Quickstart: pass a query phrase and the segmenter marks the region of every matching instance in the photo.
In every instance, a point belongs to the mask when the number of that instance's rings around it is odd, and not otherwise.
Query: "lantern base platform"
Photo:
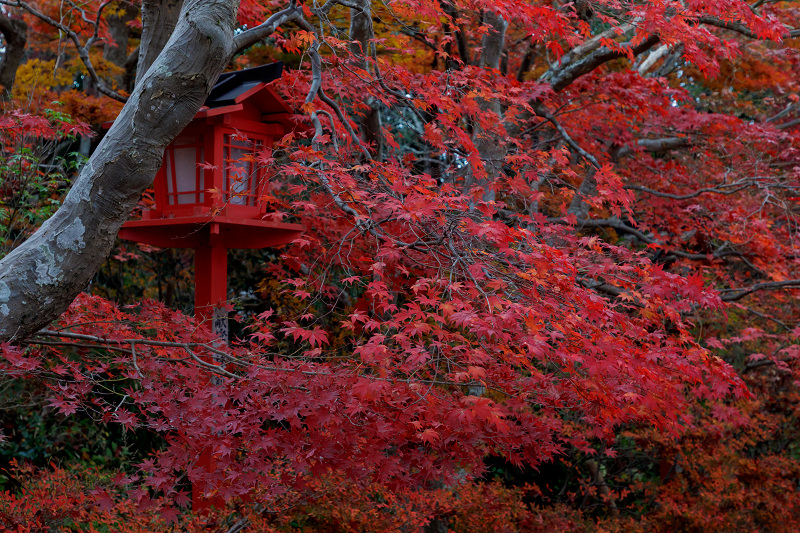
[[[230,249],[257,249],[277,246],[288,243],[298,238],[304,229],[303,225],[287,223],[280,223],[258,219],[232,219],[225,216],[200,215],[194,216],[136,220],[131,220],[125,223],[119,233],[119,238],[163,248],[183,248],[220,247]]]

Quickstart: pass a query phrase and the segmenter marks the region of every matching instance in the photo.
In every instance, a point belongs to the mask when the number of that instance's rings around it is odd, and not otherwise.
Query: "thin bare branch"
[[[702,194],[707,193],[726,195],[730,195],[740,191],[748,187],[748,184],[744,184],[733,188],[723,190],[716,186],[714,187],[704,188],[682,195],[659,191],[642,186],[634,185],[626,185],[625,188],[628,189],[645,192],[654,196],[679,200],[684,200],[698,197]]]
[[[537,102],[534,107],[534,111],[536,115],[549,121],[557,130],[566,143],[569,144],[572,149],[593,165],[595,169],[599,169],[601,165],[595,157],[577,144],[566,131],[560,123],[555,117],[541,102]]]
[[[779,290],[800,288],[800,279],[760,283],[746,288],[724,289],[720,290],[722,301],[730,302],[731,301],[737,301],[755,292],[766,290]]]

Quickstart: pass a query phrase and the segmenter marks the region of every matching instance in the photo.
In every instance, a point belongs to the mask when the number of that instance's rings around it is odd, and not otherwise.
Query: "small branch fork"
[[[99,36],[102,12],[107,6],[111,4],[113,0],[107,0],[101,4],[93,20],[87,14],[84,10],[69,2],[73,8],[80,12],[82,20],[94,27],[92,36],[87,39],[86,43],[82,44],[80,36],[66,25],[53,19],[45,14],[37,10],[27,3],[20,0],[0,0],[0,4],[21,9],[64,33],[73,43],[92,81],[99,92],[119,102],[125,103],[127,98],[109,87],[98,75],[90,58],[89,51],[94,45],[103,41]]]
[[[748,287],[724,289],[719,289],[720,299],[724,302],[736,302],[751,294],[762,291],[775,290],[800,289],[800,279],[759,283]],[[577,227],[609,227],[621,233],[632,235],[644,243],[658,245],[662,244],[656,239],[626,224],[618,218],[610,218],[606,219],[594,219],[578,220]],[[710,258],[719,259],[725,257],[737,257],[746,262],[744,255],[734,250],[725,249],[729,243],[724,243],[711,254],[703,254],[687,252],[680,250],[670,250],[664,258],[671,256],[679,257],[684,259],[704,261]],[[609,292],[604,284],[596,284],[588,288],[598,289],[604,292]],[[549,222],[565,224],[564,219],[548,219]],[[585,281],[580,281],[585,286],[595,282]]]
[[[800,279],[794,279],[790,280],[760,283],[750,287],[726,289],[720,290],[722,301],[730,302],[739,300],[755,292],[765,290],[772,290],[795,289],[800,288]]]

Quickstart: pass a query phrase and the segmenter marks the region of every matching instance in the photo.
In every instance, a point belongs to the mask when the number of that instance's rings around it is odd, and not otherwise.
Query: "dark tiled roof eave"
[[[237,97],[261,83],[268,83],[281,77],[283,68],[282,61],[270,64],[234,72],[223,73],[220,77],[206,100],[204,105],[210,108],[216,108],[235,104]]]

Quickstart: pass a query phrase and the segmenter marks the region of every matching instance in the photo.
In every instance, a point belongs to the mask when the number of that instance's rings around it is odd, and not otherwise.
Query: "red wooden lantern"
[[[144,211],[141,219],[126,222],[119,234],[121,238],[164,248],[195,248],[195,315],[206,322],[214,318],[213,329],[227,339],[227,315],[219,306],[227,300],[227,249],[236,248],[253,249],[280,245],[297,239],[303,226],[265,220],[266,208],[261,200],[267,179],[256,160],[259,153],[299,125],[290,120],[292,111],[268,84],[282,74],[282,63],[263,66],[222,75],[203,106],[189,125],[165,150],[164,161],[154,180],[155,209]]]
[[[256,157],[277,139],[299,127],[290,118],[292,111],[270,87],[269,83],[279,78],[282,72],[282,63],[268,65],[222,75],[199,112],[188,126],[165,150],[163,163],[154,180],[155,209],[144,211],[141,219],[126,222],[119,234],[121,238],[165,248],[193,248],[195,252],[195,316],[207,324],[225,340],[228,335],[227,309],[222,306],[227,300],[227,250],[232,248],[255,249],[285,244],[299,237],[303,226],[266,220],[266,205],[261,201],[267,178],[257,164]],[[195,486],[193,490],[193,508],[198,512],[223,504],[220,498],[206,499]],[[212,472],[215,462],[208,452],[202,452],[197,465]]]

